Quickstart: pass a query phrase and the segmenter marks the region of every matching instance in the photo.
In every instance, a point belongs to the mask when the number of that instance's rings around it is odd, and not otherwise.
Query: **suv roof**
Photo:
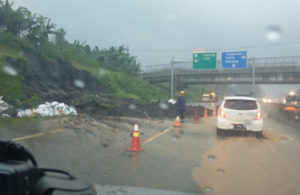
[[[226,99],[224,100],[230,100],[228,99],[236,100],[234,99],[239,100],[248,100],[259,101],[257,99],[253,97],[243,96],[229,96],[224,98]]]

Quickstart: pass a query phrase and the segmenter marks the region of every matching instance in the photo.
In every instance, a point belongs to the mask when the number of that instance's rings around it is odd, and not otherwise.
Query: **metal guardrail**
[[[250,58],[248,60],[248,67],[252,67],[253,61],[254,59],[254,63],[256,67],[275,67],[296,66],[300,66],[300,56],[290,56],[286,57],[274,57],[254,58],[256,59]],[[146,66],[145,70],[141,72],[143,73],[147,73],[164,71],[172,69],[171,68],[171,63],[166,63],[168,64],[162,64],[150,65]],[[179,69],[192,70],[193,66],[192,61],[175,61],[174,63],[174,67],[175,69]],[[217,60],[217,69],[221,69],[221,67],[220,60]]]

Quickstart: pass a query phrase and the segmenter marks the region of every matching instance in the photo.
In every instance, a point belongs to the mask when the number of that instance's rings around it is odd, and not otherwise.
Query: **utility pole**
[[[124,50],[126,51],[127,55],[129,54],[129,45],[128,44],[124,44],[125,48],[124,46]]]
[[[173,95],[174,91],[174,55],[172,55],[171,66],[171,99],[173,99],[174,93]]]
[[[255,96],[255,57],[253,57],[252,60],[252,95]]]

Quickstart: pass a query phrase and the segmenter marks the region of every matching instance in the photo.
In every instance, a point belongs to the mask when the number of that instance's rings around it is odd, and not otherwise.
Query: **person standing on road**
[[[184,91],[180,91],[180,95],[179,93],[180,96],[178,98],[178,102],[177,100],[178,104],[178,114],[182,123],[184,123],[184,117],[185,109],[186,101],[184,97]]]

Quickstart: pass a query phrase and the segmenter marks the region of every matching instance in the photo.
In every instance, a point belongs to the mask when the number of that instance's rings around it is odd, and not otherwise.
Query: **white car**
[[[261,137],[263,128],[263,121],[261,109],[258,101],[256,98],[244,96],[231,96],[225,98],[220,106],[218,111],[217,122],[217,135],[221,134],[227,130],[238,131],[250,131],[255,132],[257,136]]]
[[[202,102],[209,102],[209,94],[204,94],[201,99]]]

